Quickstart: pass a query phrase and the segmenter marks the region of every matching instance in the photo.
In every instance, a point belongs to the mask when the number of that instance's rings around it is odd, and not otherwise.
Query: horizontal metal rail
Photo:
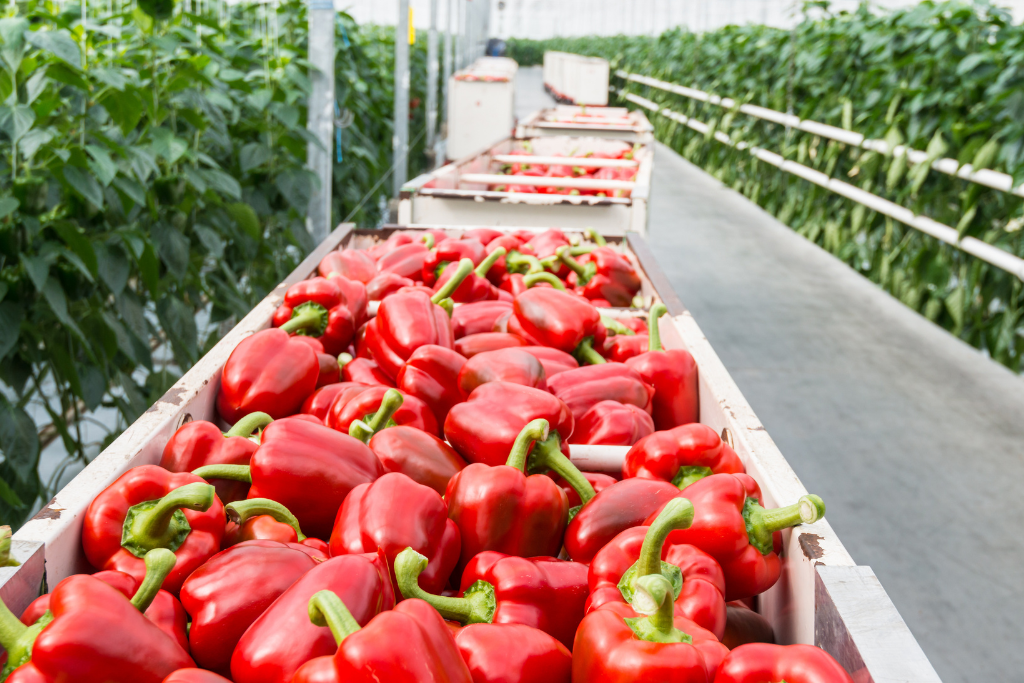
[[[927,163],[930,157],[926,152],[900,145],[890,149],[887,141],[867,138],[862,134],[814,121],[803,120],[798,117],[755,105],[741,104],[730,98],[724,98],[698,90],[619,70],[616,75],[627,80],[728,109],[734,109],[750,116],[885,155],[905,156],[911,164]],[[974,170],[971,164],[961,165],[956,159],[942,158],[932,161],[931,167],[939,172],[995,189],[1024,197],[1024,184],[1015,188],[1012,175],[988,169]]]
[[[463,174],[459,176],[460,182],[494,185],[505,185],[512,184],[545,187],[562,187],[570,189],[605,190],[632,190],[636,187],[634,182],[627,181],[586,178],[562,178],[519,175],[485,174]]]
[[[586,168],[623,167],[639,167],[639,162],[627,159],[610,159],[586,157],[549,156],[506,155],[500,154],[491,156],[492,161],[508,164],[565,165]]]
[[[918,215],[898,204],[839,180],[830,177],[826,174],[796,162],[788,160],[776,153],[742,142],[736,143],[723,131],[715,131],[714,139],[738,150],[745,150],[760,160],[858,203],[938,239],[1024,280],[1024,260],[1004,250],[973,237],[960,238],[956,229],[927,217]],[[659,105],[649,99],[619,91],[626,100],[685,125],[705,136],[711,128],[707,124]]]

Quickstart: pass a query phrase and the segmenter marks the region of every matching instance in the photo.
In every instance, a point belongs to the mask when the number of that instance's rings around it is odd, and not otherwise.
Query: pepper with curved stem
[[[808,494],[800,498],[797,503],[785,507],[770,509],[763,508],[755,499],[749,498],[745,501],[743,513],[747,528],[750,544],[765,555],[773,552],[773,533],[802,524],[814,523],[824,517],[826,509],[823,501],[818,495]]]
[[[744,473],[745,468],[735,451],[709,426],[698,423],[691,423],[654,433],[638,441],[627,453],[622,466],[623,479],[637,477],[668,481],[682,489],[705,477],[720,473]]]
[[[260,431],[274,421],[273,418],[265,412],[256,411],[247,415],[233,425],[230,430],[224,433],[224,437],[237,437],[235,436],[247,437],[251,436],[254,432]]]
[[[489,271],[500,258],[506,255],[506,249],[503,247],[499,247],[493,251],[479,264],[473,272],[477,276],[482,278],[486,277]]]
[[[0,527],[0,567],[11,567],[20,566],[20,562],[10,557],[12,535],[12,531],[10,526],[5,525]]]
[[[673,588],[673,599],[677,598],[682,588],[683,578],[680,568],[661,559],[665,541],[670,531],[688,528],[693,521],[694,511],[692,503],[683,497],[669,501],[646,532],[641,550],[639,559],[620,579],[618,586],[626,602],[631,602],[636,592],[636,585],[639,578],[650,575],[664,575],[670,582]]]
[[[609,331],[609,333],[613,333],[617,335],[634,336],[636,333],[631,329],[627,327],[612,316],[601,311],[600,310],[602,322]]]
[[[593,348],[593,337],[588,337],[581,341],[573,354],[581,364],[598,365],[606,363],[608,361]]]
[[[311,623],[318,626],[329,628],[337,644],[340,645],[346,637],[360,630],[362,628],[335,592],[328,590],[323,590],[314,594],[309,601],[308,612]]]
[[[192,529],[181,510],[186,509],[204,512],[210,509],[215,499],[215,492],[213,487],[207,484],[193,483],[175,489],[162,498],[142,503],[130,508],[124,522],[121,545],[137,557],[144,558],[148,552],[158,548],[167,548],[173,552],[180,547]]]
[[[592,228],[587,228],[584,233],[585,236],[592,241],[599,247],[603,247],[607,246],[607,242],[603,235],[602,235]]]
[[[354,420],[349,427],[349,435],[366,443],[377,433],[387,427],[397,426],[392,419],[394,413],[404,404],[404,397],[397,389],[388,389],[383,396],[379,409],[371,415],[366,416],[363,420]]]
[[[592,485],[561,451],[561,439],[557,431],[552,431],[547,420],[539,419],[528,423],[517,439],[510,454],[507,465],[531,472],[553,471],[560,476],[575,490],[583,505],[590,501],[596,494]],[[533,446],[529,448],[532,440]]]
[[[269,516],[278,522],[290,526],[295,532],[299,543],[307,538],[302,532],[298,521],[295,517],[286,507],[275,501],[264,498],[256,498],[232,503],[225,506],[225,512],[228,520],[241,527],[247,521],[258,516]]]
[[[552,273],[544,271],[529,274],[523,277],[523,281],[527,288],[532,287],[541,282],[549,283],[554,288],[561,291],[565,291],[565,286],[561,279]]]
[[[431,301],[435,304],[440,305],[443,300],[448,299],[469,275],[475,269],[471,259],[465,258],[460,260],[457,268],[450,279],[437,291],[431,297]]]
[[[635,583],[635,594],[631,605],[635,611],[646,616],[627,619],[625,620],[639,640],[660,643],[693,643],[692,637],[675,626],[673,602],[673,588],[669,581],[658,573],[640,577]]]
[[[420,241],[423,242],[427,249],[433,249],[435,245],[435,239],[432,233],[426,232],[420,237]]]
[[[578,285],[582,287],[586,285],[596,274],[596,264],[590,262],[582,264],[574,259],[571,255],[570,247],[562,247],[557,250],[556,255],[560,261],[568,267],[576,274]]]
[[[167,576],[175,566],[177,559],[173,552],[163,548],[157,548],[147,553],[144,559],[146,568],[145,578],[130,601],[141,613],[145,613],[159,592]]]
[[[293,310],[291,318],[278,328],[290,334],[295,333],[309,333],[313,336],[318,337],[326,330],[328,310],[319,304],[312,302],[308,302],[298,306]]]
[[[411,548],[406,548],[395,558],[395,571],[400,591],[405,598],[417,598],[425,601],[433,607],[446,619],[456,621],[464,625],[474,623],[492,623],[496,607],[495,587],[486,581],[478,581],[466,591],[462,597],[449,597],[427,593],[418,584],[419,575],[426,569],[428,562],[427,558]]]
[[[506,259],[507,268],[510,273],[515,273],[530,274],[539,273],[544,271],[544,267],[540,260],[535,256],[523,253],[516,250],[512,250],[507,254]]]

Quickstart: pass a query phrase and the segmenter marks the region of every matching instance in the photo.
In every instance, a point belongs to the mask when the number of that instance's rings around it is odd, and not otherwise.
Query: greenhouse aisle
[[[1021,538],[1022,499],[1019,482],[1024,481],[1024,381],[907,308],[823,250],[799,236],[662,145],[657,146],[650,210],[650,240],[664,270],[759,416],[808,489],[823,496],[828,505],[828,517],[858,564],[871,566],[945,682],[1020,680],[1024,654],[1019,642],[1024,629],[1023,546],[1004,542]],[[541,107],[540,71],[523,69],[519,80],[521,102]]]

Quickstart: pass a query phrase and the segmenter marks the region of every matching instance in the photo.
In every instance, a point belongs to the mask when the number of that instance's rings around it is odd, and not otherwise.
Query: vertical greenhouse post
[[[443,119],[447,124],[447,111],[449,99],[449,81],[452,73],[454,56],[453,47],[453,34],[456,24],[454,19],[457,13],[457,0],[446,0],[447,4],[446,18],[447,22],[447,28],[445,36],[444,51],[443,92],[444,102]]]
[[[409,37],[410,33],[409,18],[409,0],[399,0],[399,7],[395,38],[394,112],[393,159],[394,168],[393,177],[393,193],[397,197],[406,181],[407,173],[409,104],[410,73],[409,68]]]
[[[430,23],[428,36],[426,118],[427,129],[426,134],[426,142],[428,150],[433,150],[435,144],[438,115],[437,109],[438,105],[438,45],[437,26],[438,0],[430,0]]]
[[[333,0],[311,0],[308,13],[309,59],[314,68],[311,72],[312,91],[309,99],[307,128],[320,144],[309,142],[307,146],[307,167],[319,179],[319,187],[314,189],[310,199],[307,226],[314,242],[319,243],[326,239],[331,229],[332,160],[331,156],[334,119],[334,71],[335,51],[334,47],[335,15]]]

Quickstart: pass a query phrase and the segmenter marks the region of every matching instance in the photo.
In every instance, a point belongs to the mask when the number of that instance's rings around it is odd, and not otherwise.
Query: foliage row
[[[545,41],[511,40],[511,54],[522,64],[540,63],[545,49],[605,57],[617,68],[853,130],[870,137],[927,151],[932,159],[947,157],[1012,174],[1018,187],[1024,180],[1024,27],[1011,25],[1009,13],[982,3],[930,2],[879,14],[865,6],[852,13],[831,13],[826,2],[806,3],[802,21],[791,31],[755,25],[732,26],[699,35],[676,29],[655,37],[580,38]],[[868,152],[706,104],[618,79],[617,85],[711,126],[707,136],[651,113],[659,139],[799,232],[846,262],[906,304],[1016,371],[1020,371],[1024,339],[1021,281],[950,246],[715,141],[715,131],[777,153],[885,198],[1023,257],[1021,198],[932,171],[927,164],[907,166],[906,159]]]
[[[0,23],[0,379],[0,523],[20,524],[40,496],[47,497],[132,422],[314,247],[305,226],[308,199],[318,180],[304,168],[307,145],[305,102],[310,90],[305,6],[297,0],[277,6],[238,5],[225,18],[178,13],[159,23],[142,13],[93,17],[83,26],[80,7],[34,2]],[[339,15],[337,26],[336,92],[340,111],[350,111],[352,124],[342,132],[342,159],[334,167],[334,218],[376,223],[387,182],[367,196],[391,165],[393,39],[387,30],[357,27],[347,15]],[[40,480],[38,424],[25,412],[30,403],[46,411],[68,455],[45,482]],[[89,415],[103,409],[118,416],[114,431]],[[413,51],[413,69],[426,70],[422,49]],[[101,426],[102,437],[89,441],[87,425]],[[422,110],[415,112],[414,130],[422,127]]]

